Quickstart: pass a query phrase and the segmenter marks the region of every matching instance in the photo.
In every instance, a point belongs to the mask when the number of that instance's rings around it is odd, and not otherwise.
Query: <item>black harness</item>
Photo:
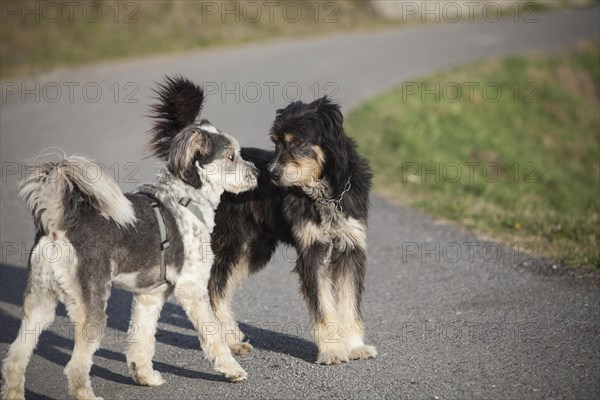
[[[155,196],[149,193],[139,192],[139,194],[145,197],[149,201],[150,205],[153,209],[158,224],[160,237],[160,271],[159,280],[155,286],[157,287],[167,282],[166,277],[166,253],[171,244],[167,237],[166,227],[163,216],[161,212],[161,204]],[[179,199],[178,203],[189,210],[197,218],[206,226],[206,222],[199,207],[190,198],[184,197]]]
[[[162,214],[160,210],[160,204],[158,200],[154,195],[147,193],[138,193],[144,196],[149,201],[150,205],[153,209],[159,227],[160,241],[160,270],[159,281],[155,286],[159,286],[166,282],[166,250],[170,247],[170,243],[167,237],[166,230],[166,226]]]

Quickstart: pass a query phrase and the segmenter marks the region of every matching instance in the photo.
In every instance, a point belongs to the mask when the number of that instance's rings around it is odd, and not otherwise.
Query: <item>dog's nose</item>
[[[273,168],[272,170],[271,168],[271,177],[274,182],[280,181],[279,180],[281,176],[281,170],[277,168]]]
[[[276,164],[273,164],[269,165],[268,171],[273,182],[278,182],[281,177],[281,168]]]
[[[278,182],[281,176],[280,172],[276,171],[273,171],[271,175],[272,179],[277,182],[277,180]]]

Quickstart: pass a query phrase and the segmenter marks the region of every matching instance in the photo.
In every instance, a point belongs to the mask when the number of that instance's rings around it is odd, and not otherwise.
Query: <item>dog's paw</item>
[[[232,382],[238,382],[246,380],[248,376],[247,372],[240,366],[238,364],[237,366],[231,367],[221,371],[225,376],[226,378]]]
[[[316,363],[318,364],[331,365],[335,365],[350,361],[348,355],[343,349],[335,349],[333,350],[321,351],[318,356]]]
[[[215,365],[215,370],[223,374],[226,378],[232,382],[237,382],[241,381],[246,380],[248,375],[246,371],[242,368],[232,356],[228,356],[229,360],[224,360],[220,364],[218,361]]]
[[[379,354],[374,346],[366,345],[362,345],[351,350],[349,356],[350,360],[368,359],[374,358]]]
[[[104,400],[103,398],[95,395],[91,389],[92,388],[85,388],[87,389],[77,390],[74,394],[73,392],[73,397],[77,400]]]
[[[225,374],[226,378],[232,382],[238,382],[246,380],[248,376],[247,372],[242,368],[240,366],[236,371],[232,371]]]
[[[250,353],[253,348],[253,347],[250,343],[246,342],[238,342],[230,346],[231,352],[235,355],[245,355],[249,353]]]
[[[158,371],[153,370],[143,373],[138,372],[132,377],[137,384],[145,386],[157,386],[161,385],[165,382],[161,375]]]
[[[1,397],[2,399],[11,400],[25,400],[24,391],[24,389],[15,388],[11,388],[3,387],[1,391]]]
[[[25,400],[25,381],[24,370],[19,368],[12,362],[6,361],[0,374],[3,376],[5,381],[0,389],[0,398],[10,400]]]

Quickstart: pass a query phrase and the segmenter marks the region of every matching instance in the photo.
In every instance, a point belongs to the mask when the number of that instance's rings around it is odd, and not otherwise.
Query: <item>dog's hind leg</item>
[[[57,297],[38,274],[38,268],[34,265],[28,281],[28,287],[24,296],[23,317],[17,337],[11,345],[3,365],[2,374],[5,380],[2,390],[2,399],[24,399],[25,371],[31,356],[37,344],[42,331],[47,328],[54,321]]]
[[[155,352],[155,342],[156,326],[164,303],[174,288],[170,285],[165,291],[155,294],[136,294],[133,300],[131,321],[129,330],[130,340],[127,352],[127,362],[131,375],[135,382],[141,385],[156,386],[163,384],[164,381],[158,371],[153,370],[152,360]]]
[[[93,279],[87,282],[86,286],[81,285],[83,276],[79,280],[80,290],[70,290],[67,294],[66,304],[69,316],[74,324],[74,349],[70,360],[64,370],[65,375],[67,376],[70,392],[77,399],[101,399],[95,396],[91,384],[89,374],[93,361],[93,355],[98,348],[106,326],[106,316],[105,312],[110,291],[110,279],[104,282],[94,281],[94,285],[89,284]],[[77,267],[82,268],[81,264]]]
[[[247,379],[247,373],[237,362],[233,356],[222,335],[222,331],[219,323],[211,307],[206,282],[204,285],[196,276],[190,275],[180,277],[175,286],[175,295],[198,332],[202,348],[207,358],[213,365],[215,370],[222,373],[231,381],[240,381]]]
[[[332,261],[334,282],[338,304],[338,312],[340,324],[340,335],[348,352],[350,360],[373,358],[377,356],[377,352],[374,346],[365,345],[363,341],[364,334],[361,307],[361,302],[366,262],[366,255],[364,250],[360,248],[356,248],[337,255],[336,259]]]

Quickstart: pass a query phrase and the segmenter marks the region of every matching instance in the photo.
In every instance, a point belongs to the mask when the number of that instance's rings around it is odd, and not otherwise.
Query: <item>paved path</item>
[[[237,316],[257,349],[240,361],[250,374],[249,382],[231,385],[212,372],[201,355],[191,325],[178,305],[167,303],[160,322],[156,365],[168,382],[160,388],[136,387],[129,378],[123,353],[131,296],[116,289],[109,305],[109,328],[92,370],[94,388],[106,398],[322,398],[506,398],[552,398],[591,399],[600,397],[600,306],[597,278],[580,277],[535,264],[523,266],[524,256],[476,239],[456,227],[440,224],[422,215],[374,196],[369,241],[369,270],[364,306],[368,341],[378,346],[380,358],[333,367],[313,365],[316,351],[309,338],[307,316],[291,271],[293,252],[281,249],[266,271],[250,279],[237,294]],[[204,114],[217,126],[236,135],[244,145],[268,146],[266,133],[275,111],[300,89],[304,100],[337,90],[334,96],[347,108],[409,79],[484,57],[558,49],[598,35],[600,23],[598,7],[538,15],[539,23],[485,22],[416,27],[377,33],[362,33],[228,49],[199,51],[182,55],[116,63],[53,73],[38,78],[40,99],[9,94],[15,83],[2,82],[1,151],[2,164],[1,221],[2,263],[0,270],[1,354],[5,355],[7,343],[13,340],[20,315],[21,295],[25,280],[24,255],[32,243],[33,228],[25,207],[16,197],[18,161],[31,158],[48,145],[88,154],[111,166],[124,190],[133,188],[135,181],[151,180],[158,163],[142,159],[148,121],[144,116],[151,94],[148,88],[165,74],[179,73],[204,83],[214,94],[210,96]],[[56,325],[44,336],[27,373],[28,397],[66,398],[66,381],[61,373],[73,346],[62,307]],[[98,87],[103,93],[97,102],[91,102]],[[67,82],[74,82],[71,104]],[[456,250],[450,243],[459,243],[461,252],[457,260]],[[57,99],[56,86],[63,90]]]

